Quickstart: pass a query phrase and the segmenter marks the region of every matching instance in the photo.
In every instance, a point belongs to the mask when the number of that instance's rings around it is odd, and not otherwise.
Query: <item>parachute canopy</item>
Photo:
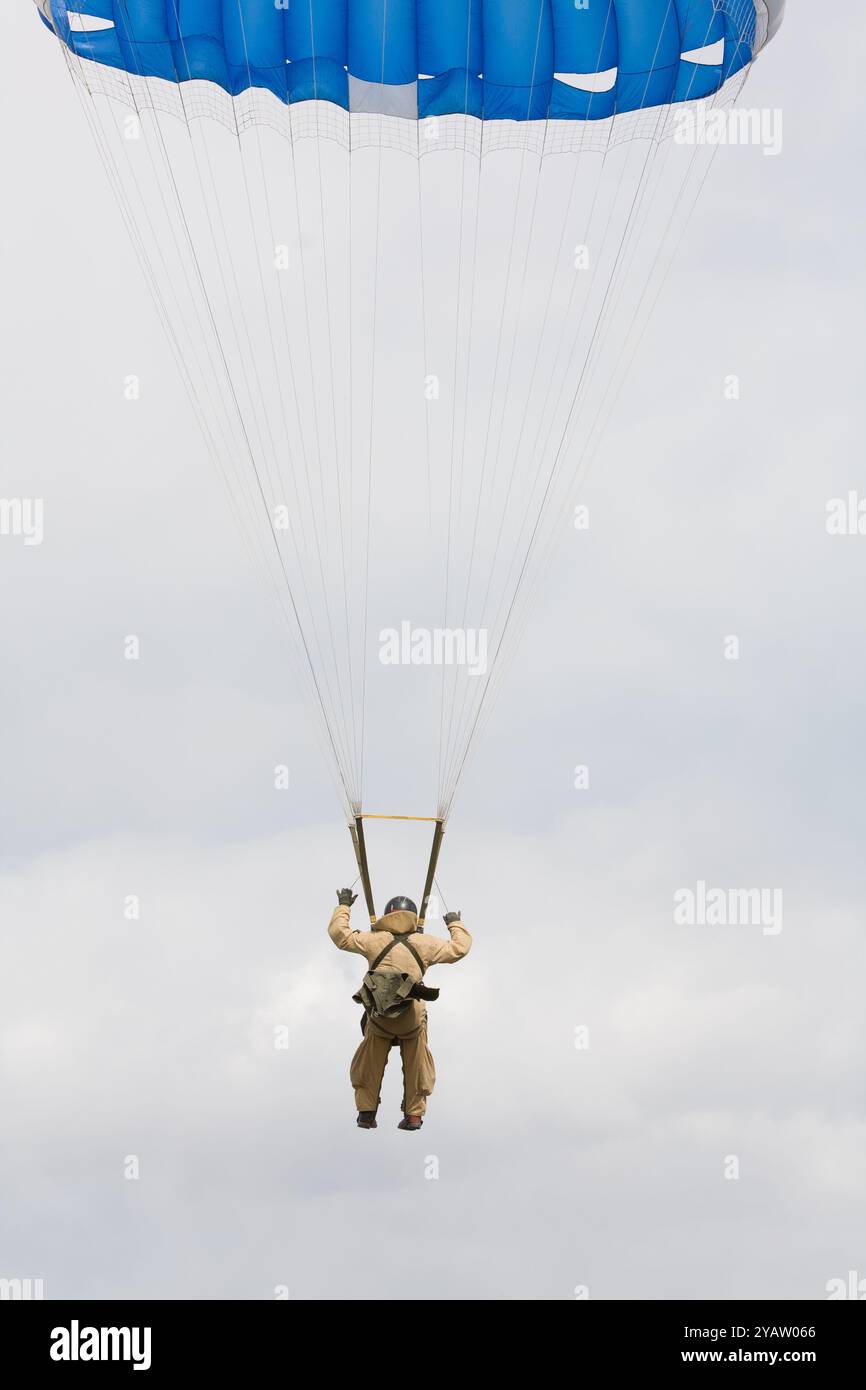
[[[77,56],[136,75],[174,82],[205,80],[234,96],[251,88],[266,89],[283,102],[324,101],[351,112],[371,112],[413,119],[460,114],[488,120],[592,120],[709,95],[748,65],[781,16],[782,0],[617,0],[302,0],[110,0],[37,0],[45,19]]]
[[[699,138],[706,110],[726,124],[756,56],[781,21],[779,0],[169,0],[37,0],[42,17],[56,36],[187,394],[253,564],[285,620],[345,812],[353,824],[362,810],[431,812],[443,823],[559,536],[574,534],[575,489],[593,459],[718,147]],[[694,116],[694,140],[677,142],[678,121]],[[683,326],[701,351],[695,322]]]

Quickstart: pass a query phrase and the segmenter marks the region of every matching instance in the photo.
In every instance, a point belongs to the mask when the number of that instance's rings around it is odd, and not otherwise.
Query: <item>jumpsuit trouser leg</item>
[[[427,1099],[435,1086],[435,1065],[427,1043],[427,1018],[425,1005],[420,1001],[413,1001],[411,1009],[396,1019],[368,1019],[364,1037],[353,1058],[350,1070],[350,1078],[355,1091],[356,1106],[359,1111],[374,1111],[378,1108],[382,1081],[390,1049],[395,1043],[400,1046],[404,1083],[403,1109],[406,1114],[421,1115],[425,1114]]]

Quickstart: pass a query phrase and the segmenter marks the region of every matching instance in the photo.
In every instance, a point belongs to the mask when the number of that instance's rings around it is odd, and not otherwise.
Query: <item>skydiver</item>
[[[400,1046],[404,1082],[401,1129],[412,1131],[421,1129],[428,1099],[435,1085],[435,1065],[428,1047],[426,1001],[437,999],[439,991],[423,985],[423,976],[431,965],[457,962],[469,952],[473,940],[461,921],[460,911],[447,913],[444,918],[451,940],[426,936],[419,925],[416,904],[406,897],[393,897],[386,905],[385,912],[368,931],[355,931],[349,925],[351,907],[357,896],[351,889],[341,889],[327,930],[336,947],[365,956],[369,969],[354,1000],[364,1007],[361,1025],[364,1037],[353,1057],[349,1073],[358,1112],[357,1125],[365,1129],[376,1128],[382,1080],[391,1046]]]

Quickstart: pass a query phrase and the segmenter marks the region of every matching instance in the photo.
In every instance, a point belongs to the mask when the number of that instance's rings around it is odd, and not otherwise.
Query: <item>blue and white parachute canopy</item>
[[[234,96],[253,88],[269,91],[286,104],[315,100],[353,112],[373,112],[415,120],[444,115],[472,116],[486,121],[589,120],[710,96],[748,65],[780,24],[785,0],[36,0],[44,21],[78,57],[136,76],[173,82],[207,81]]]
[[[448,819],[454,796],[574,503],[576,487],[591,467],[723,135],[751,138],[754,123],[730,123],[751,63],[781,22],[783,0],[35,0],[58,42],[165,333],[173,362],[267,598],[276,604],[349,824],[368,805]],[[686,332],[698,351],[710,300],[698,294]],[[399,635],[399,658],[384,659],[387,635]],[[734,198],[727,212],[733,225],[743,212]]]

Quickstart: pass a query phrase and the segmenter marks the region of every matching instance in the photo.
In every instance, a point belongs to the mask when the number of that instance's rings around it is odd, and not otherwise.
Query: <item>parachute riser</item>
[[[363,819],[360,815],[355,818],[355,824],[349,826],[359,872],[363,888],[365,900],[371,924],[375,924],[377,919],[370,878],[363,824]]]
[[[432,821],[436,824],[424,888],[421,900],[421,909],[418,922],[419,928],[423,928],[440,854],[445,827],[443,821],[433,817],[381,816],[366,816],[359,814],[349,829],[369,917],[372,925],[378,920],[375,908],[370,877],[363,823],[365,819]]]
[[[423,928],[436,872],[444,833],[444,822],[437,820],[424,889],[421,901],[421,908],[419,918],[419,927]]]

